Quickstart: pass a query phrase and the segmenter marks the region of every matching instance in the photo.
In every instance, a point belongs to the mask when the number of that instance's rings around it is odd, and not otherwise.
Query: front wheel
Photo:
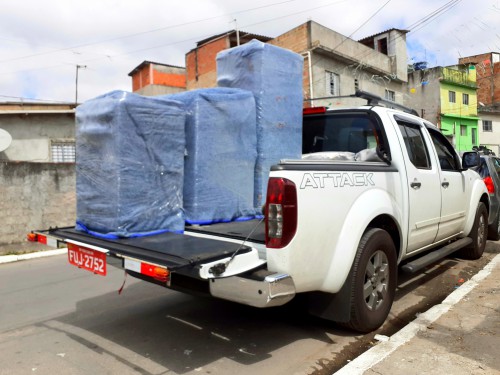
[[[351,299],[350,320],[342,325],[360,332],[369,332],[375,330],[383,324],[389,313],[393,302],[396,288],[397,270],[396,250],[392,239],[386,231],[378,228],[369,228],[361,238],[349,278],[346,282],[350,283]]]
[[[465,258],[474,260],[479,259],[482,255],[484,251],[486,244],[488,233],[488,212],[484,203],[480,202],[477,208],[475,220],[469,236],[473,241],[471,245],[467,247],[460,250],[459,255]]]

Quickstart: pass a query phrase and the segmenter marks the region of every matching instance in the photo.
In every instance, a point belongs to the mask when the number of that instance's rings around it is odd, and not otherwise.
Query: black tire
[[[500,212],[498,212],[495,221],[491,224],[493,225],[488,226],[488,240],[497,241],[500,239]]]
[[[477,208],[476,215],[472,229],[468,237],[470,237],[473,241],[471,245],[460,250],[459,255],[464,258],[475,260],[480,258],[483,254],[487,239],[488,233],[488,212],[484,203],[480,202]]]
[[[353,265],[347,283],[350,283],[351,299],[350,320],[342,325],[348,328],[363,333],[372,331],[380,327],[386,319],[391,309],[394,298],[397,280],[397,267],[396,250],[392,239],[386,231],[378,228],[368,228],[361,238]]]

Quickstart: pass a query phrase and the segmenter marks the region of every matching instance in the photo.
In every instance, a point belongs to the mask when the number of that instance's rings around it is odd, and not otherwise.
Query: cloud
[[[359,39],[390,28],[404,28],[415,25],[407,36],[409,61],[427,60],[430,65],[449,65],[457,63],[459,57],[500,50],[500,6],[497,0],[458,1],[451,9],[426,23],[426,18],[442,6],[451,5],[450,1],[421,0],[409,2],[405,0],[320,0],[313,2],[306,0],[256,0],[252,2],[237,0],[186,0],[178,2],[169,2],[161,0],[146,0],[140,1],[123,0],[23,1],[7,0],[2,2],[0,17],[0,100],[22,97],[73,102],[75,95],[76,65],[87,65],[86,69],[79,69],[78,98],[83,101],[115,89],[131,90],[130,71],[145,59],[184,67],[185,53],[195,47],[197,41],[234,28],[266,36],[275,37],[307,21],[312,20],[354,39]]]

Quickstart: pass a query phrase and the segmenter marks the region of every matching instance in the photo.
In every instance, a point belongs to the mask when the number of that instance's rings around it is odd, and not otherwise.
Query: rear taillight
[[[488,191],[490,194],[494,194],[495,193],[495,189],[493,181],[491,177],[492,176],[488,176],[483,179],[483,180],[486,186]]]
[[[266,246],[269,248],[282,248],[288,245],[294,236],[297,228],[297,195],[295,183],[287,179],[270,177],[268,184],[266,206]]]
[[[313,114],[319,114],[326,113],[327,109],[327,107],[309,107],[303,109],[303,113],[304,115]]]

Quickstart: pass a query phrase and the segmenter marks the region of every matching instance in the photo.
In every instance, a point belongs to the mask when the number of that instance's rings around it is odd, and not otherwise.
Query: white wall
[[[493,113],[480,112],[479,115],[480,118],[478,126],[479,130],[479,144],[487,146],[494,151],[496,155],[500,155],[500,113],[497,114]],[[484,132],[482,120],[487,120],[492,121],[492,131]]]

